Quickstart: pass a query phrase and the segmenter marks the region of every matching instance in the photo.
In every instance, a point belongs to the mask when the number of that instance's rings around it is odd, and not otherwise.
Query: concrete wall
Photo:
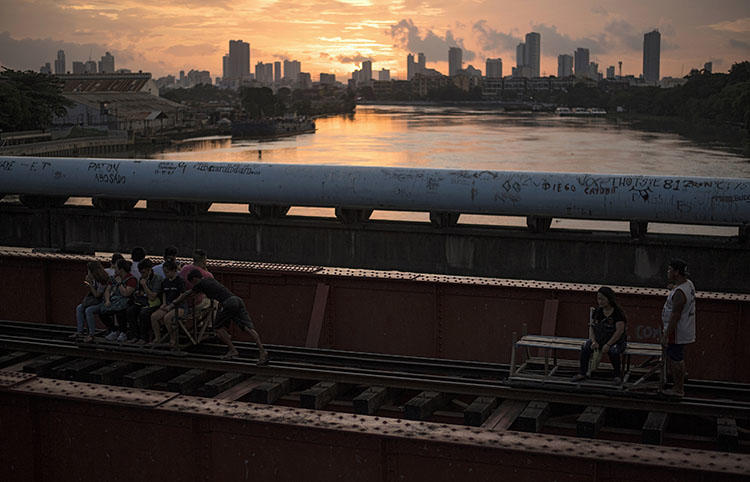
[[[750,278],[746,274],[746,266],[750,266],[750,247],[734,238],[702,237],[675,235],[649,235],[637,241],[625,233],[576,231],[557,231],[535,234],[521,228],[460,226],[440,230],[425,223],[373,221],[357,225],[345,225],[334,219],[293,217],[275,220],[258,220],[243,214],[209,213],[193,217],[184,217],[141,209],[124,212],[105,213],[92,208],[66,208],[47,210],[33,210],[5,202],[0,206],[0,245],[10,246],[64,248],[87,242],[97,251],[129,251],[133,246],[141,245],[150,253],[161,253],[166,245],[177,245],[182,255],[189,255],[194,247],[204,248],[212,258],[421,272],[430,273],[636,286],[664,287],[666,264],[672,256],[687,260],[697,288],[702,291],[750,292]]]

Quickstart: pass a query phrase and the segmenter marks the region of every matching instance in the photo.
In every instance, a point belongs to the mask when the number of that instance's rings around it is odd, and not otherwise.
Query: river
[[[355,114],[317,119],[316,133],[265,141],[216,139],[188,143],[171,150],[152,154],[152,158],[176,160],[226,161],[447,168],[633,174],[651,174],[750,178],[750,160],[729,152],[700,146],[675,134],[646,132],[632,129],[622,123],[603,118],[558,117],[550,114],[511,114],[488,110],[425,106],[359,106]],[[651,223],[648,232],[735,236],[738,228],[670,225]],[[552,228],[628,231],[629,223],[555,219]],[[462,215],[459,223],[475,224],[525,226],[525,219],[519,217]],[[428,222],[430,216],[425,213],[375,211],[371,218]],[[334,216],[333,209],[293,207],[289,215]],[[240,205],[213,204],[211,211],[247,212],[247,207]]]

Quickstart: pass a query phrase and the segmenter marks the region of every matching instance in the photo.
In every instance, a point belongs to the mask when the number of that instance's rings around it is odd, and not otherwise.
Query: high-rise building
[[[590,62],[589,67],[589,77],[596,80],[601,80],[601,75],[598,70],[599,66],[598,63],[594,62]]]
[[[87,60],[84,65],[85,73],[97,73],[97,65],[96,61],[91,60]]]
[[[284,79],[290,82],[297,82],[301,71],[301,62],[294,60],[290,61],[288,60],[284,60],[283,65],[283,71]]]
[[[558,69],[557,78],[565,78],[569,77],[573,75],[573,56],[565,54],[560,54],[562,55],[558,55]]]
[[[426,69],[426,58],[424,53],[420,52],[417,57],[417,66],[418,64],[417,72],[420,73],[424,73]]]
[[[228,79],[230,70],[229,63],[229,55],[227,54],[223,56],[222,61],[222,79]]]
[[[57,53],[57,58],[54,62],[55,74],[66,74],[66,63],[65,54],[63,50],[59,50]]]
[[[378,73],[378,80],[381,81],[389,81],[390,79],[390,70],[388,69],[382,68]]]
[[[705,73],[712,73],[712,62],[710,61],[705,63],[704,64],[704,69]]]
[[[417,64],[414,61],[414,55],[410,53],[410,54],[407,55],[407,80],[412,80],[413,77],[416,72],[416,68]]]
[[[658,82],[660,79],[660,38],[661,36],[657,29],[653,31],[645,34],[643,44],[643,77],[646,82]]]
[[[84,62],[78,61],[73,61],[72,64],[72,73],[75,74],[82,74],[86,73],[85,66]]]
[[[115,73],[115,64],[114,57],[107,51],[104,56],[102,56],[99,62],[99,73]]]
[[[487,58],[486,61],[486,67],[485,71],[486,75],[486,78],[492,78],[497,79],[502,78],[502,59],[500,58],[495,59]]]
[[[457,74],[463,68],[462,61],[462,49],[457,47],[451,47],[449,50],[449,76],[453,76]]]
[[[372,60],[366,60],[362,62],[362,66],[361,71],[362,71],[361,78],[363,82],[370,82],[372,79]]]
[[[589,49],[583,48],[577,48],[574,54],[574,59],[575,73],[576,77],[589,77]]]
[[[611,80],[613,80],[615,77],[615,67],[613,66],[608,66],[606,70],[606,79]]]
[[[228,71],[225,77],[231,79],[248,79],[250,76],[250,44],[242,41],[243,40],[229,40],[228,67]]]
[[[275,61],[273,65],[274,73],[274,82],[280,82],[282,78],[281,63],[280,61]]]
[[[525,57],[526,59],[525,50],[525,43],[519,43],[516,48],[516,65],[517,69],[519,69],[525,65]]]
[[[45,74],[51,74],[52,72],[51,66],[49,62],[48,61],[45,65],[40,68],[40,73]]]
[[[268,63],[258,62],[255,67],[255,79],[264,86],[268,86],[272,85],[274,80],[273,75],[273,64]]]
[[[336,80],[335,79],[335,74],[321,73],[320,74],[320,83],[323,84],[330,85],[335,84]]]
[[[298,76],[298,83],[300,87],[304,89],[308,89],[312,88],[312,83],[311,74],[307,72],[300,72]]]
[[[531,32],[526,34],[525,38],[524,59],[524,65],[529,66],[531,71],[531,77],[535,78],[540,76],[540,51],[541,37],[539,33]]]

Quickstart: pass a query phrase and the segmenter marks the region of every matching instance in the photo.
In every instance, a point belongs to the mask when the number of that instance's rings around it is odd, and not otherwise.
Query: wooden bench
[[[587,339],[579,338],[541,335],[524,335],[518,340],[514,339],[511,354],[509,380],[518,379],[543,381],[550,380],[562,365],[573,366],[572,362],[565,364],[558,359],[558,350],[579,352]],[[661,368],[659,382],[663,381],[662,345],[636,342],[629,342],[623,355],[623,385],[627,382],[633,373],[631,362],[632,357],[644,357],[648,360],[639,366],[640,369],[649,364],[651,369],[646,370],[637,381],[633,383],[631,387],[640,386],[644,387],[643,382],[656,371]],[[544,354],[543,360],[544,370],[544,375],[523,373],[531,361],[536,360],[530,356],[530,348],[537,348],[542,350]],[[526,354],[524,362],[516,367],[516,358],[524,352]],[[574,366],[578,366],[577,361]]]

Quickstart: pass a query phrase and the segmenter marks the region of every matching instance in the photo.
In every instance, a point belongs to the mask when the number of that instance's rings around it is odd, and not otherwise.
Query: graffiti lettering
[[[100,183],[115,184],[124,184],[126,181],[126,177],[115,173],[111,174],[105,174],[97,173],[95,176],[96,181]]]

